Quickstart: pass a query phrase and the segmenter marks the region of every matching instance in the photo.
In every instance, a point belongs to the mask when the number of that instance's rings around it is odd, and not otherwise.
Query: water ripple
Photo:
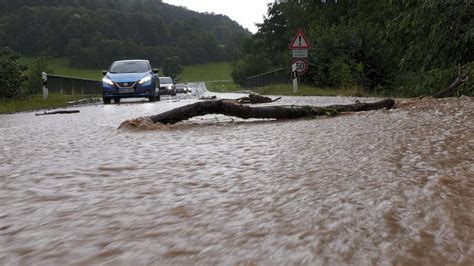
[[[41,265],[84,264],[321,264],[474,264],[474,212],[474,102],[471,97],[399,101],[397,109],[366,112],[326,119],[305,119],[293,121],[245,120],[220,116],[199,117],[173,126],[160,126],[137,131],[117,130],[117,126],[127,119],[156,114],[189,102],[163,102],[155,104],[130,104],[80,107],[82,115],[73,117],[58,116],[36,117],[31,113],[0,115],[0,264],[37,264]],[[323,105],[353,103],[354,98],[332,97],[285,97],[277,104],[300,104]]]

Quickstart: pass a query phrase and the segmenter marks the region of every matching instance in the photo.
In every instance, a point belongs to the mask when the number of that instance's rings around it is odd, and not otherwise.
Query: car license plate
[[[134,91],[134,89],[132,88],[120,88],[119,91],[119,93],[133,93]]]

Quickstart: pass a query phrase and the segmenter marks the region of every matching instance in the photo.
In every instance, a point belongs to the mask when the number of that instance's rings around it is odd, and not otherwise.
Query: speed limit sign
[[[296,58],[294,59],[293,60],[293,64],[297,65],[296,66],[296,71],[298,75],[302,75],[308,71],[308,69],[309,65],[307,60],[302,58]]]

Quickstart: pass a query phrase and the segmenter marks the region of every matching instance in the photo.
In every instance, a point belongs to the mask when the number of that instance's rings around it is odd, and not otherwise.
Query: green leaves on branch
[[[459,64],[466,66],[474,63],[474,4],[473,0],[447,1],[419,0],[383,1],[368,0],[340,1],[286,0],[288,1],[276,1],[269,5],[267,16],[256,34],[246,42],[239,58],[234,65],[234,81],[241,83],[247,77],[263,73],[271,69],[284,67],[289,70],[290,63],[288,45],[298,28],[303,28],[312,45],[309,55],[310,66],[307,74],[302,78],[304,82],[321,87],[345,87],[356,86],[371,90],[384,89],[394,91],[400,90],[407,95],[419,95],[430,91],[435,92],[449,85],[456,76],[455,66]],[[464,88],[471,85],[467,82],[462,86],[468,93],[473,90]],[[263,69],[255,70],[256,60]]]
[[[175,56],[173,57],[169,57],[165,59],[162,68],[163,72],[165,76],[169,76],[170,77],[174,80],[176,79],[178,75],[182,73],[183,69],[181,66],[180,62],[179,57]]]
[[[426,0],[410,1],[404,0],[397,4],[392,4],[388,7],[394,14],[392,19],[387,25],[388,32],[387,39],[394,43],[393,48],[399,61],[399,67],[405,70],[420,71],[429,71],[430,69],[454,67],[458,64],[464,65],[474,61],[474,54],[472,50],[474,46],[474,2],[470,0],[449,1],[440,1]]]
[[[149,59],[154,66],[161,66],[166,57],[179,56],[183,64],[192,64],[231,60],[235,57],[243,39],[251,34],[227,16],[199,13],[183,8],[152,0],[56,0],[52,1],[22,0],[20,1],[2,1],[6,4],[0,4],[0,47],[7,46],[25,56],[39,56],[41,51],[48,50],[53,51],[55,56],[68,57],[74,67],[89,68],[107,68],[112,61],[124,59]]]
[[[18,63],[19,55],[15,53],[10,49],[5,47],[0,47],[0,98],[10,98],[17,97],[22,95],[22,82],[26,79],[22,76],[22,72],[26,69]]]
[[[40,57],[37,57],[25,72],[27,78],[24,83],[24,93],[27,95],[31,95],[38,94],[41,90],[43,81],[42,78],[42,72],[53,73],[48,67],[50,59],[45,53],[42,53]]]
[[[43,55],[39,57],[33,62],[29,68],[26,67],[18,63],[19,55],[13,52],[11,49],[5,47],[0,49],[0,98],[15,98],[37,94],[41,93],[42,83],[42,72],[48,72],[48,64],[49,60],[47,56]]]

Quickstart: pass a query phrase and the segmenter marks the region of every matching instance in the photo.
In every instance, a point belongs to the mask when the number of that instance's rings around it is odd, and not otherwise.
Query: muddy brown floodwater
[[[286,265],[290,264],[325,265],[473,265],[474,259],[474,98],[462,97],[442,100],[426,99],[402,103],[399,109],[365,112],[331,118],[280,121],[242,120],[219,116],[198,117],[174,126],[146,130],[130,131],[116,129],[124,120],[153,114],[192,102],[193,99],[152,103],[132,103],[78,107],[81,114],[42,116],[26,113],[0,116],[0,265],[126,264],[131,265],[157,264],[162,265]],[[323,105],[352,103],[354,98],[284,97],[278,104],[302,104]]]

